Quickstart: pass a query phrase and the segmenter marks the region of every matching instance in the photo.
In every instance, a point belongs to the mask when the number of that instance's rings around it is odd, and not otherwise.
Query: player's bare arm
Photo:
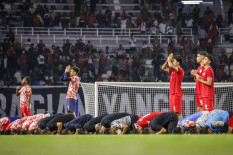
[[[197,80],[203,84],[208,85],[206,86],[211,86],[212,80],[212,78],[207,78],[207,81],[204,81],[200,76],[196,76]]]
[[[128,128],[128,125],[124,124],[122,124],[122,128],[123,130],[122,134],[125,134]]]
[[[31,95],[29,95],[29,102],[27,106],[27,112],[31,111],[30,110],[31,104]]]
[[[169,68],[175,71],[176,72],[178,72],[178,68],[175,66],[174,65],[172,62],[173,60],[173,54],[172,52],[169,56],[167,61],[168,63]]]
[[[167,132],[168,131],[164,128],[163,128],[158,132],[157,131],[156,135],[162,134]]]
[[[21,86],[18,86],[16,89],[16,95],[19,96],[20,95],[19,91],[21,88]]]

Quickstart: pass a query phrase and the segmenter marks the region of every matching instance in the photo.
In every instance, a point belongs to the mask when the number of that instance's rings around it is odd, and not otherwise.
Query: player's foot
[[[214,128],[219,127],[223,127],[224,126],[224,122],[220,121],[213,121],[211,124],[212,127]]]

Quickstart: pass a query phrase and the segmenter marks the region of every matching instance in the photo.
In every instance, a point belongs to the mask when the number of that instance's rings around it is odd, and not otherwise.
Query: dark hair
[[[40,129],[35,129],[33,133],[36,135],[40,134],[40,131],[39,133]]]
[[[104,134],[110,134],[110,128],[106,128],[104,131]]]
[[[47,134],[48,129],[43,129],[41,132],[41,134]]]
[[[28,130],[22,129],[21,129],[19,133],[21,135],[26,135]]]
[[[202,127],[200,131],[200,134],[207,134],[208,132],[208,127]]]
[[[172,131],[173,134],[181,134],[181,127],[175,127]]]
[[[182,62],[182,58],[178,56],[176,56],[173,58],[177,60],[175,61],[178,61],[180,64],[181,66]]]
[[[79,129],[78,134],[85,134],[84,130],[83,129]]]
[[[211,64],[214,60],[214,59],[212,55],[208,54],[206,57],[211,61]]]
[[[194,128],[191,128],[189,131],[190,134],[197,134],[197,130],[194,126]]]
[[[142,134],[149,134],[149,129],[148,128],[144,128],[142,131]]]
[[[68,129],[63,129],[61,132],[62,135],[68,134],[69,129],[68,131]]]
[[[139,133],[137,129],[133,129],[131,133],[134,134],[138,134]]]
[[[79,68],[74,66],[75,67],[71,67],[71,69],[75,71],[77,75],[79,72]]]
[[[204,55],[202,56],[207,56],[209,54],[205,51],[200,51],[196,54]]]
[[[27,81],[29,85],[30,81],[29,77],[24,77]]]
[[[10,135],[11,131],[12,130],[5,130],[4,133],[4,135]]]

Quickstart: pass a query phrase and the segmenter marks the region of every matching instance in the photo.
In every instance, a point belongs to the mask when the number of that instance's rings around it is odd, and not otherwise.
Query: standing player
[[[203,62],[204,68],[205,68],[202,73],[201,76],[197,75],[196,77],[197,79],[201,84],[201,101],[200,101],[203,105],[203,111],[209,111],[214,110],[214,94],[215,96],[214,89],[214,74],[213,70],[210,65],[213,61],[213,57],[212,56],[208,54],[204,59]]]
[[[79,86],[79,77],[77,75],[79,71],[79,68],[77,67],[71,67],[70,65],[66,67],[65,72],[62,76],[61,80],[64,81],[70,82],[69,83],[68,89],[66,97],[67,112],[73,114],[75,117],[75,108],[76,98],[76,94],[78,90]]]
[[[203,62],[204,58],[207,56],[207,52],[205,51],[199,51],[196,58],[198,64],[199,62],[200,66],[199,65],[198,70],[192,70],[191,73],[195,78],[197,74],[198,74],[200,77],[202,73],[205,68],[204,69]],[[197,79],[196,81],[196,77],[195,79],[196,83],[195,95],[196,93],[196,100],[197,112],[201,112],[203,110],[203,106],[201,102],[200,103],[201,97],[200,90],[201,84]]]
[[[29,85],[29,78],[25,77],[21,82],[21,83],[23,86],[24,87],[18,86],[16,89],[16,95],[19,96],[20,94],[20,103],[21,113],[21,117],[31,116],[31,105],[30,100],[31,102],[31,97],[32,91],[30,86]]]
[[[181,84],[184,76],[184,72],[182,68],[180,66],[182,62],[182,59],[178,57],[174,58],[173,57],[173,53],[171,53],[168,58],[166,62],[163,64],[162,69],[162,70],[167,72],[171,74],[170,81],[170,110],[178,115],[179,121],[182,117],[182,109],[183,97],[183,93],[181,88]],[[169,68],[166,67],[169,66]]]

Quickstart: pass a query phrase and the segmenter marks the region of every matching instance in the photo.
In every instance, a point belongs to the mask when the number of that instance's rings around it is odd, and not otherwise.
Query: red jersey
[[[177,72],[169,68],[169,73],[171,74],[170,81],[170,92],[171,96],[172,94],[176,94],[182,96],[183,96],[183,93],[181,88],[181,84],[184,76],[184,72],[182,68],[178,67],[178,71]]]
[[[28,105],[30,100],[30,96],[32,93],[31,87],[28,85],[27,86],[23,86],[19,91],[20,95],[20,107],[22,107]]]
[[[214,74],[213,70],[210,66],[206,68],[205,68],[202,73],[202,76],[201,76],[204,81],[207,81],[208,78],[211,78],[212,80],[211,86],[208,86],[204,84],[201,84],[201,92],[200,90],[201,94],[201,97],[209,97],[214,98],[214,93],[215,95],[214,90]]]
[[[76,100],[76,92],[78,91],[79,85],[79,77],[77,76],[73,76],[69,78],[71,78],[71,82],[70,80],[67,93],[66,98],[71,98]]]
[[[7,127],[10,123],[10,119],[8,117],[4,117],[0,119],[0,129],[1,127],[3,131],[5,131]]]
[[[16,120],[10,124],[8,125],[7,130],[15,129],[16,130],[20,130],[22,128],[22,124],[26,121],[28,117],[23,117],[20,119]]]
[[[201,85],[201,84],[197,79],[196,82],[196,86],[195,93],[197,94],[201,94],[200,90],[201,88],[200,89]],[[202,73],[205,68],[203,67],[205,66],[199,66],[197,72],[198,75],[201,76],[202,76]]]
[[[38,122],[44,118],[48,117],[51,115],[49,114],[44,114],[40,115],[35,119],[33,121],[30,125],[28,129],[29,130],[31,131],[32,130],[36,129],[37,127]]]
[[[162,113],[163,112],[153,112],[151,113],[146,115],[139,119],[136,123],[137,126],[142,126],[140,127],[144,128],[148,127],[149,121],[151,121],[153,118]]]

